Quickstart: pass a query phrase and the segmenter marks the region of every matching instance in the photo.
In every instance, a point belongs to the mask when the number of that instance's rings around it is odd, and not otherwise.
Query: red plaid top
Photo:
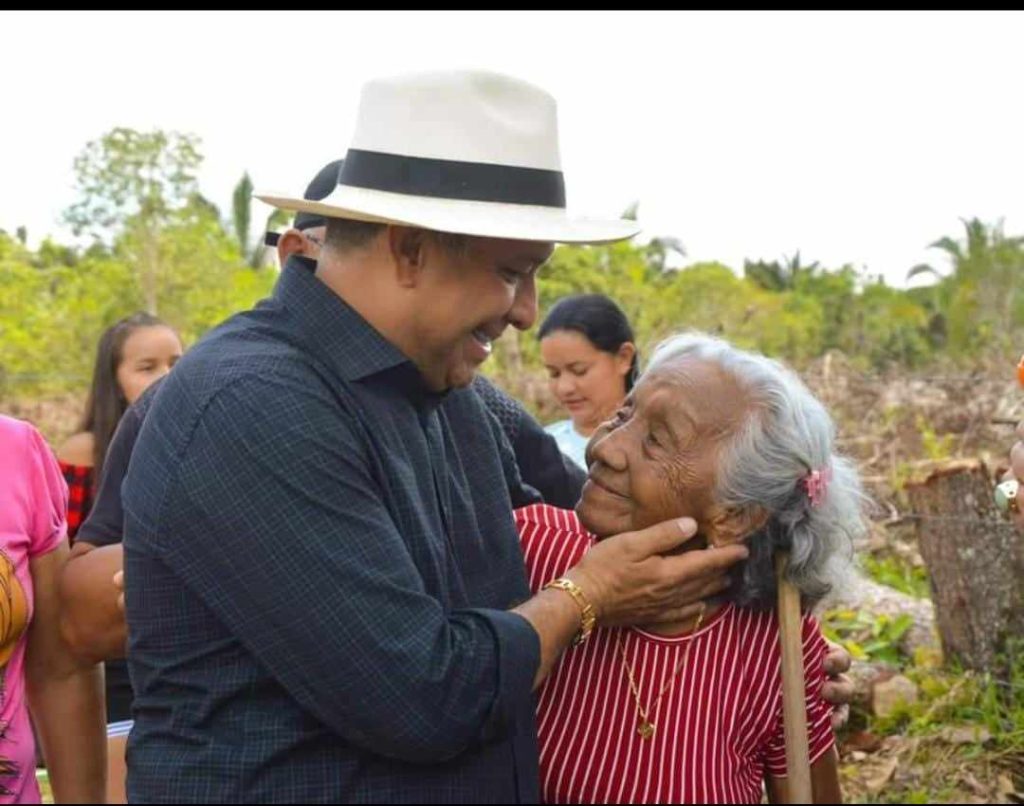
[[[89,466],[74,465],[60,461],[59,465],[68,486],[69,494],[67,520],[69,542],[73,544],[75,537],[80,526],[87,516],[92,506],[93,500],[93,468]]]

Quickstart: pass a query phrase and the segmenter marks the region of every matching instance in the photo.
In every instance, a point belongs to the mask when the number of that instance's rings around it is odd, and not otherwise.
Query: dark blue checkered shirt
[[[301,265],[285,268],[272,298],[229,320],[193,347],[161,386],[139,436],[124,486],[126,594],[135,725],[129,741],[129,798],[137,802],[534,802],[538,799],[537,752],[531,686],[539,660],[539,637],[523,618],[505,611],[529,597],[510,501],[509,462],[500,458],[500,427],[470,390],[432,395],[410,361]]]

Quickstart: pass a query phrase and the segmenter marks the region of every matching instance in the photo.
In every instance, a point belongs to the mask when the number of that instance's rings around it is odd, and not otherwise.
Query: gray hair
[[[671,337],[657,346],[647,369],[687,356],[714,363],[733,377],[748,396],[750,410],[746,420],[722,451],[714,494],[716,502],[727,510],[747,510],[755,506],[769,512],[768,523],[748,539],[750,558],[736,567],[731,598],[742,607],[773,608],[776,594],[773,560],[776,550],[789,551],[788,579],[796,586],[807,604],[813,604],[829,591],[838,566],[851,559],[853,540],[865,530],[864,508],[865,501],[857,471],[849,460],[834,453],[835,426],[826,409],[795,374],[776,360],[736,348],[724,340],[701,333],[691,332]],[[826,492],[817,505],[812,505],[805,481],[814,470],[831,473]]]

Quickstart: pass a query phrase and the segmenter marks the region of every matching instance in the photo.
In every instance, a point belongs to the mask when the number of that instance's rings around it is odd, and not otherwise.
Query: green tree
[[[806,265],[802,263],[799,250],[791,257],[784,257],[782,262],[776,261],[769,262],[744,260],[744,276],[753,283],[766,290],[780,292],[794,289],[800,280],[814,275],[819,269],[818,261]]]
[[[115,128],[97,140],[90,142],[75,160],[74,169],[79,200],[66,211],[65,218],[76,234],[89,233],[96,239],[111,244],[126,234],[135,251],[124,256],[138,269],[146,309],[155,314],[158,309],[158,277],[160,273],[158,242],[161,232],[174,212],[193,202],[198,193],[196,174],[202,161],[198,138],[193,135],[162,131],[140,132],[126,128]]]
[[[45,241],[33,252],[18,240],[0,233],[0,338],[5,347],[0,355],[0,393],[36,394],[84,386],[88,381],[99,335],[110,323],[143,307],[156,311],[190,342],[234,312],[250,306],[270,291],[277,272],[251,272],[234,238],[226,232],[216,207],[198,192],[194,173],[202,161],[194,137],[158,132],[140,133],[121,128],[88,145],[75,164],[81,197],[66,213],[78,232],[91,232],[94,243],[83,249]]]
[[[792,292],[796,295],[811,298],[817,301],[823,314],[820,350],[838,349],[847,349],[847,335],[851,322],[850,318],[853,310],[857,292],[857,275],[852,267],[846,266],[834,271],[820,270],[815,263],[815,270],[804,269],[796,272],[793,276]]]
[[[1006,350],[1016,344],[1018,331],[1024,323],[1024,238],[1005,236],[1002,221],[989,226],[976,218],[962,220],[965,232],[963,242],[946,236],[930,245],[944,252],[952,263],[952,273],[944,276],[929,264],[920,264],[909,271],[908,279],[924,273],[939,278],[934,291],[937,305],[948,322],[950,348],[956,352],[969,354],[980,347],[993,345]]]
[[[247,171],[235,186],[232,198],[232,219],[235,236],[238,242],[240,252],[244,255],[249,254],[250,245],[251,201],[253,185]]]
[[[135,292],[134,278],[128,267],[109,254],[101,251],[78,254],[74,250],[46,241],[34,254],[6,236],[0,236],[0,341],[4,346],[0,354],[0,393],[44,393],[88,384],[98,334],[113,320],[138,308],[141,301]]]
[[[848,336],[842,348],[850,355],[865,357],[877,370],[893,364],[911,367],[920,364],[932,354],[931,333],[931,316],[928,310],[908,292],[890,287],[880,279],[865,286],[853,303]]]
[[[233,192],[232,207],[232,218],[233,232],[238,243],[240,252],[244,255],[249,266],[255,270],[265,265],[268,251],[262,240],[262,234],[258,235],[255,243],[250,243],[251,229],[251,206],[253,191],[253,185],[247,171],[236,185]],[[286,228],[290,223],[292,214],[287,210],[276,209],[268,216],[265,227],[266,231]]]
[[[252,272],[241,253],[236,239],[225,231],[217,214],[201,205],[193,204],[178,211],[169,219],[158,240],[157,247],[161,269],[158,288],[162,304],[161,315],[179,329],[186,341],[194,340],[238,310],[250,307],[269,293],[277,277],[274,271]]]

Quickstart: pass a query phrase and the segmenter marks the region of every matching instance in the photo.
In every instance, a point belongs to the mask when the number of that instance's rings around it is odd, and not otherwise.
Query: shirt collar
[[[274,291],[274,298],[295,316],[293,320],[304,345],[343,379],[349,381],[361,381],[377,375],[386,376],[387,382],[395,386],[419,408],[433,409],[442,402],[446,394],[433,392],[427,386],[421,372],[407,356],[386,338],[342,298],[315,276],[316,261],[295,254],[286,261]]]

